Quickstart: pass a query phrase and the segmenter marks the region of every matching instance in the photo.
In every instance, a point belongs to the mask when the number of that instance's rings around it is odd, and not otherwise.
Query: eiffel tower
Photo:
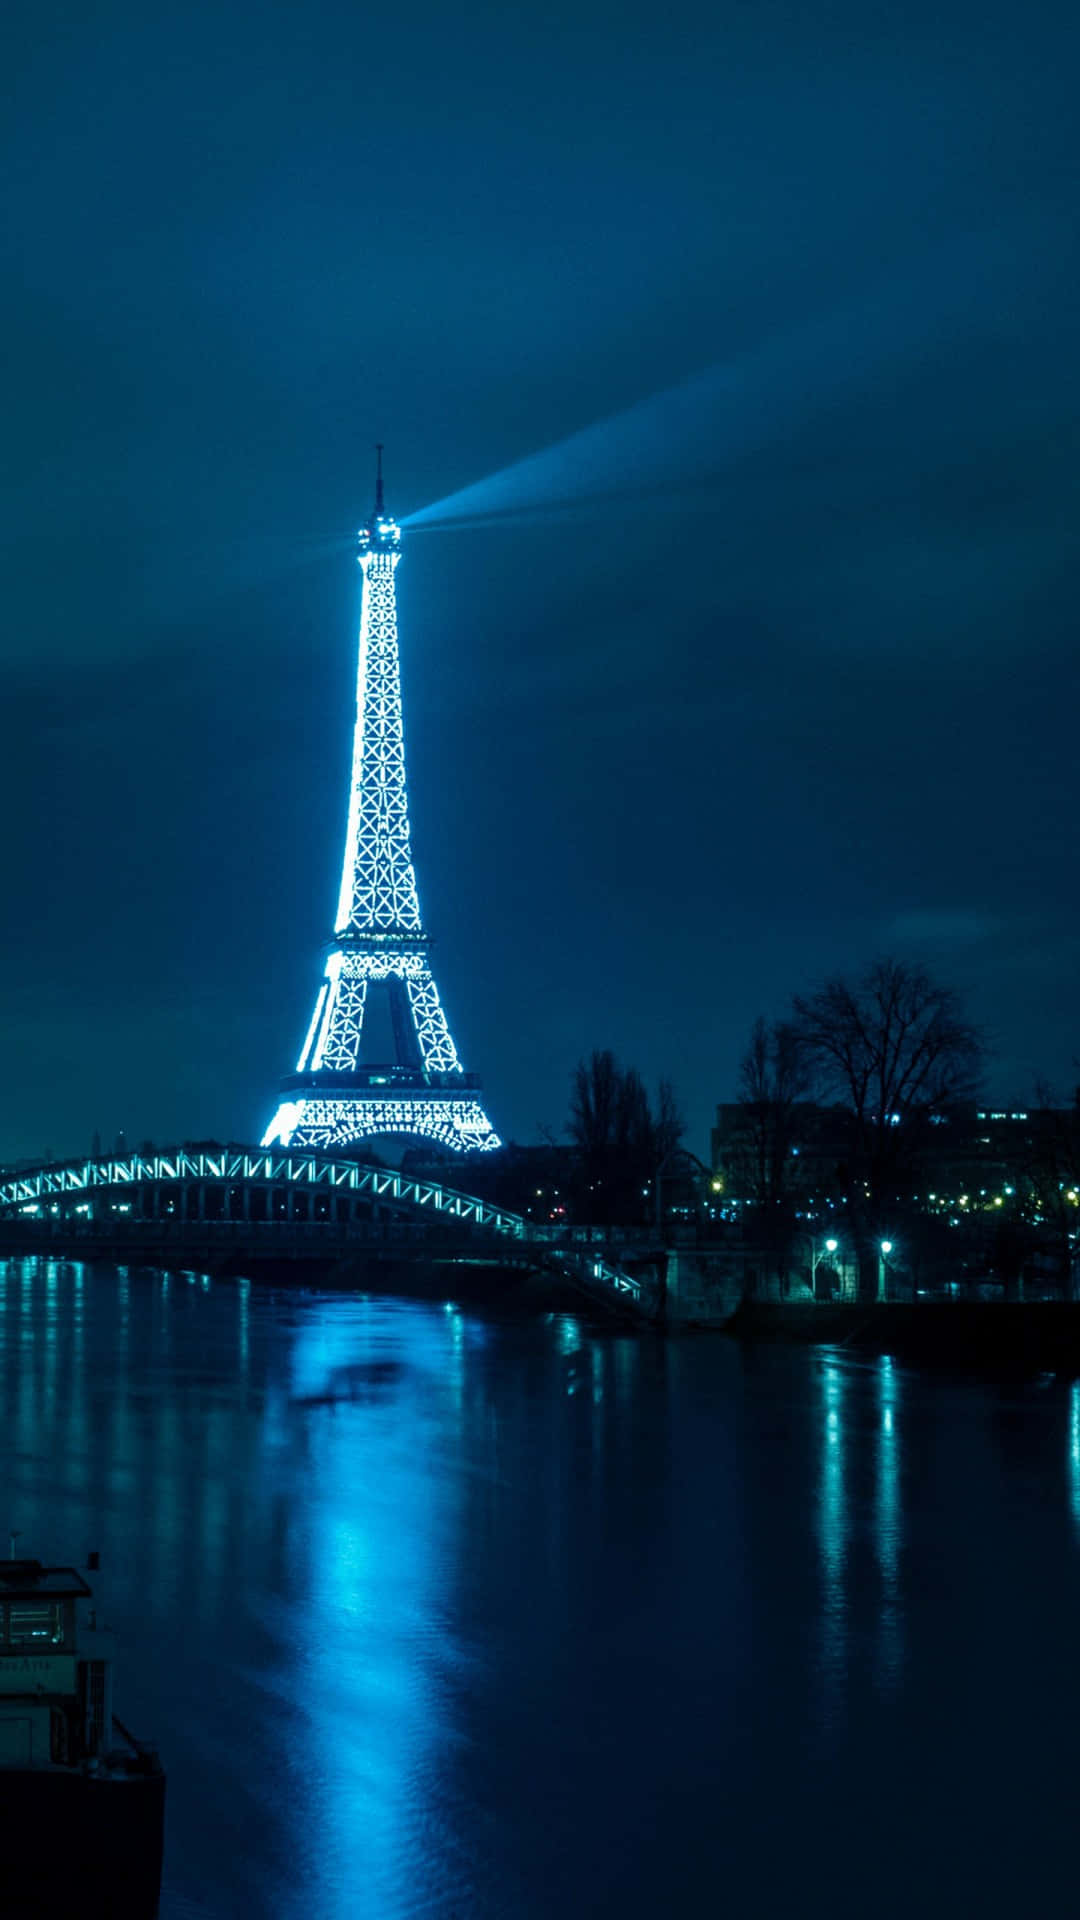
[[[460,1151],[500,1147],[479,1097],[479,1078],[462,1070],[429,964],[430,941],[422,926],[411,852],[404,753],[395,582],[401,547],[401,530],[385,511],[380,445],[373,522],[359,532],[359,561],[363,574],[356,723],[343,871],[335,925],[315,1006],[297,1068],[281,1082],[282,1100],[261,1144],[326,1149],[386,1135],[418,1137]],[[373,993],[384,995],[390,1008],[383,1044],[394,1056],[385,1064],[361,1063],[365,1013]]]

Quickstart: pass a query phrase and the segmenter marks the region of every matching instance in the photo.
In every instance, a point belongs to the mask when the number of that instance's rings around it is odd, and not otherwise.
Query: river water
[[[939,1915],[1041,1912],[1069,1900],[1080,1747],[1080,1390],[1049,1380],[1005,1387],[946,1381],[824,1349],[742,1348],[718,1335],[672,1340],[592,1328],[567,1316],[525,1322],[394,1300],[283,1292],[154,1272],[31,1259],[0,1264],[0,1524],[21,1530],[20,1551],[66,1560],[101,1550],[100,1598],[120,1637],[118,1712],[160,1747],[170,1775],[162,1920],[574,1920],[575,1916]]]

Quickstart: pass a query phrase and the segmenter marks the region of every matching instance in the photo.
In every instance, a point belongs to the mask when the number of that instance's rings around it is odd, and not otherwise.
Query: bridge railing
[[[543,1248],[548,1264],[560,1266],[590,1288],[606,1289],[640,1306],[646,1293],[641,1281],[618,1264],[618,1234],[600,1228],[539,1224],[468,1194],[386,1168],[311,1153],[227,1148],[201,1151],[182,1149],[146,1156],[136,1154],[45,1165],[0,1178],[0,1218],[39,1217],[45,1229],[55,1205],[68,1217],[56,1223],[64,1237],[89,1242],[101,1235],[105,1223],[71,1221],[71,1200],[104,1191],[196,1183],[289,1186],[356,1193],[421,1210],[450,1226],[457,1223],[509,1241]],[[110,1214],[108,1236],[148,1244],[267,1240],[273,1235],[280,1244],[303,1237],[317,1243],[339,1238],[359,1245],[396,1238],[361,1222],[155,1219],[118,1221]],[[416,1237],[425,1231],[417,1222]]]
[[[351,1191],[452,1216],[515,1238],[523,1238],[526,1224],[521,1216],[459,1191],[386,1168],[307,1153],[242,1149],[207,1151],[180,1150],[147,1156],[134,1155],[48,1165],[11,1175],[0,1182],[0,1211],[17,1212],[53,1200],[103,1189],[189,1182],[289,1185]]]

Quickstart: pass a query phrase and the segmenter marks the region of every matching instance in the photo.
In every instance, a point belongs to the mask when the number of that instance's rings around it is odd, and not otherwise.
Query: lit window
[[[8,1612],[8,1643],[13,1646],[48,1646],[61,1644],[64,1638],[63,1613],[59,1602],[12,1604]]]

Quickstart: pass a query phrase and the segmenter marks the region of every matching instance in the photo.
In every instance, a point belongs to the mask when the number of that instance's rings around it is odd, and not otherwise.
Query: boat
[[[0,1912],[5,1920],[47,1920],[47,1916],[77,1915],[79,1920],[153,1920],[158,1911],[163,1849],[165,1778],[157,1753],[128,1732],[112,1710],[113,1636],[98,1623],[91,1586],[76,1569],[15,1557],[0,1561]],[[98,1555],[90,1554],[87,1571],[97,1570]]]

